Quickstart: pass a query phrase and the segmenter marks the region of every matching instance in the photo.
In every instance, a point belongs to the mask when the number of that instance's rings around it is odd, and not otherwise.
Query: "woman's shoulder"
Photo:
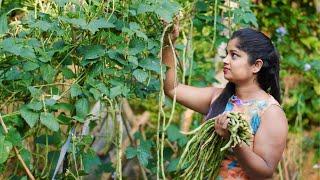
[[[273,129],[268,131],[275,134],[281,134],[286,135],[286,133],[288,130],[288,122],[285,113],[281,107],[279,105],[275,104],[271,104],[264,112],[265,113],[261,114],[261,124],[264,128],[265,129],[271,129],[269,128]]]
[[[269,109],[279,109],[283,111],[282,107],[281,106],[277,100],[270,94],[267,94],[268,97],[266,98],[264,102],[265,102],[263,108],[262,106],[261,114],[262,114]],[[276,106],[274,107],[272,106]],[[270,108],[272,107],[274,108]]]
[[[255,109],[251,112],[256,114],[260,118],[266,114],[267,113],[275,113],[279,115],[280,115],[279,112],[281,112],[281,114],[284,114],[284,112],[280,104],[279,103],[271,94],[267,93],[265,97],[264,95],[261,99],[254,101],[254,103],[252,103],[251,107]]]
[[[267,121],[274,120],[280,120],[287,121],[285,113],[283,109],[277,100],[271,95],[268,96],[270,96],[266,102],[265,107],[261,110],[260,115],[261,119],[270,119]]]
[[[277,134],[283,134],[285,137],[288,127],[288,122],[285,113],[282,108],[278,101],[272,97],[267,100],[266,106],[260,111],[258,120],[259,120],[256,130],[257,133],[259,127],[262,126],[264,133],[266,129],[269,129],[270,133]]]

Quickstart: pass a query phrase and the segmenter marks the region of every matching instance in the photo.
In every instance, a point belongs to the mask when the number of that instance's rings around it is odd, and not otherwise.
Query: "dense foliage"
[[[319,53],[320,19],[312,2],[299,1],[295,2],[274,0],[252,4],[250,0],[241,0],[233,2],[218,0],[180,1],[157,0],[114,0],[110,1],[90,0],[48,0],[44,1],[30,0],[0,1],[0,112],[2,124],[0,134],[0,174],[12,178],[26,178],[25,167],[20,165],[19,154],[35,178],[51,178],[56,170],[58,178],[76,178],[90,174],[100,175],[104,173],[111,173],[121,179],[121,159],[137,159],[143,172],[147,178],[173,176],[182,151],[187,141],[187,137],[179,132],[179,115],[185,110],[181,106],[175,107],[175,103],[164,98],[161,86],[165,66],[160,66],[160,53],[164,27],[162,21],[172,22],[175,16],[180,14],[181,34],[175,47],[178,53],[180,82],[197,86],[207,86],[216,81],[215,75],[218,71],[220,66],[218,49],[222,42],[227,42],[229,35],[236,29],[249,26],[259,28],[273,39],[282,57],[281,73],[284,101],[284,107],[292,130],[307,129],[319,123],[320,111],[320,57]],[[121,149],[126,122],[120,116],[123,99],[128,99],[135,112],[151,111],[150,121],[156,128],[150,125],[144,132],[136,133],[132,145],[125,149]],[[98,137],[95,133],[97,128],[105,128],[109,132],[102,155],[98,157],[94,144]],[[99,115],[92,113],[91,109],[98,102],[102,104]],[[196,114],[191,128],[197,127],[201,122],[202,116]],[[177,111],[173,116],[172,124],[168,122],[170,116],[174,107]],[[102,125],[106,119],[111,122],[112,127],[106,127]],[[112,156],[104,158],[114,148],[116,152]],[[309,147],[318,147],[315,138]],[[63,161],[58,157],[65,157]],[[125,151],[125,156],[120,155]],[[319,137],[319,133],[314,136]]]

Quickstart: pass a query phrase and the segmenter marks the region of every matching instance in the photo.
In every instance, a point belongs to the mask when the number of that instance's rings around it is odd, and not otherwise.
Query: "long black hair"
[[[260,32],[250,28],[245,28],[234,32],[230,40],[237,39],[238,43],[237,47],[248,54],[248,58],[249,64],[253,65],[257,59],[261,59],[263,61],[263,65],[257,75],[257,81],[260,87],[265,91],[269,93],[281,104],[280,90],[279,79],[279,55],[270,38]],[[229,81],[226,86],[222,92],[216,100],[211,104],[209,113],[206,119],[209,119],[218,115],[223,112],[227,103],[229,99],[235,92],[235,84]]]

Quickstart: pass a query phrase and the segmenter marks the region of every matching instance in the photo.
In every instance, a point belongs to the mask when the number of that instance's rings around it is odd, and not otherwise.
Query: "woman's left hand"
[[[227,117],[228,113],[224,113],[222,114],[221,114],[216,117],[215,128],[216,133],[225,139],[228,139],[230,137],[230,133],[227,128],[228,122],[229,122],[229,118]]]

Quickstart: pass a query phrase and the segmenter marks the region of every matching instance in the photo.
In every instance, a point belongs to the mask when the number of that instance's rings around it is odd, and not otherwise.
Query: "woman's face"
[[[254,66],[249,64],[248,59],[249,58],[247,53],[237,48],[238,40],[237,38],[236,38],[229,41],[227,47],[226,52],[226,56],[223,60],[224,64],[224,70],[223,68],[224,74],[224,78],[229,81],[237,84],[238,83],[244,83],[252,79],[253,78]]]

